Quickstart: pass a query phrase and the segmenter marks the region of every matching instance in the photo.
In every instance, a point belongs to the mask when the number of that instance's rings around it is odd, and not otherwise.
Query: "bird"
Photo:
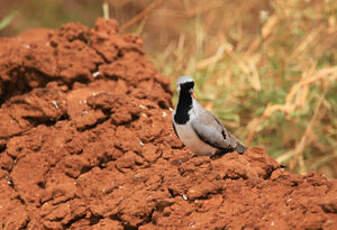
[[[172,122],[174,131],[177,136],[183,143],[186,146],[197,156],[220,156],[224,154],[236,151],[237,153],[242,154],[246,151],[246,146],[242,143],[228,131],[216,116],[211,112],[202,107],[196,99],[194,95],[194,86],[195,84],[193,78],[189,76],[180,76],[176,82],[176,87],[178,95],[178,101],[175,109],[172,114]]]

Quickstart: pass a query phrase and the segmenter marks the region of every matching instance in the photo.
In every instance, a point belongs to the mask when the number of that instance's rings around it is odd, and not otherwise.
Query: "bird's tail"
[[[243,154],[246,150],[246,148],[242,143],[238,141],[237,144],[236,148],[235,149],[239,154]]]
[[[234,135],[230,134],[231,140],[232,145],[231,143],[231,145],[236,152],[240,154],[243,154],[246,150],[247,149],[244,144],[239,141]]]

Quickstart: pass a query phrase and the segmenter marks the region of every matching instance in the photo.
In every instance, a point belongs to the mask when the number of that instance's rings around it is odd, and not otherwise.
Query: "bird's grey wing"
[[[192,127],[199,138],[206,143],[211,146],[218,149],[226,149],[231,148],[235,149],[236,145],[236,143],[231,137],[228,133],[228,132],[223,126],[221,122],[210,112],[206,110],[205,110],[199,114],[200,115],[191,121],[191,123]]]
[[[231,148],[232,148],[238,152],[239,154],[243,154],[246,150],[246,149],[245,145],[241,142],[233,135],[223,126],[222,122],[218,120],[218,119],[215,115],[208,111],[207,111],[216,121],[222,128],[223,130],[223,135],[225,139],[227,139],[231,150]]]

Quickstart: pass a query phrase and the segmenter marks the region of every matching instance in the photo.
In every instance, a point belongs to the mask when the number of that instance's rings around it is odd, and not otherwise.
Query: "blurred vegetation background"
[[[337,178],[337,15],[337,0],[257,0],[243,1],[221,0],[118,0],[95,1],[91,0],[0,0],[0,36],[11,36],[33,27],[59,28],[61,24],[71,21],[79,22],[92,27],[96,18],[102,16],[105,7],[104,16],[116,18],[121,24],[121,33],[137,33],[143,38],[145,50],[160,72],[171,78],[173,90],[177,76],[186,74],[194,77],[197,83],[196,92],[202,104],[217,114],[228,128],[249,145],[257,145],[265,148],[272,157],[287,165],[290,171],[304,173],[310,170],[319,170],[331,178]]]

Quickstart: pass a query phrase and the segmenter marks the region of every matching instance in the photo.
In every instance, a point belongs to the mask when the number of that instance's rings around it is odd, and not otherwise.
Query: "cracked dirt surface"
[[[206,229],[337,229],[337,182],[328,180],[321,174],[313,172],[305,176],[291,175],[284,170],[260,148],[251,148],[243,155],[231,153],[214,160],[204,157],[194,157],[175,137],[171,124],[171,93],[168,79],[157,72],[142,50],[142,40],[134,35],[119,35],[117,21],[98,19],[95,28],[91,29],[77,23],[68,23],[58,30],[34,29],[12,38],[1,38],[0,43],[0,97],[0,229]]]

